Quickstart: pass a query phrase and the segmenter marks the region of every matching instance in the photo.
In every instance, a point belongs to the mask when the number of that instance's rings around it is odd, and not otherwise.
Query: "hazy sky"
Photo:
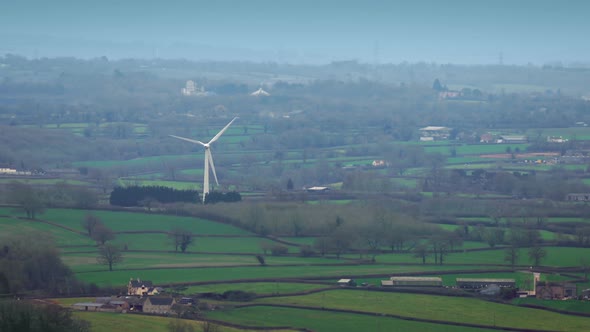
[[[584,0],[452,0],[364,1],[298,0],[287,1],[275,0],[144,1],[126,0],[60,1],[0,0],[0,54],[9,52],[32,56],[68,55],[90,57],[105,55],[112,58],[127,57],[155,57],[201,59],[236,59],[301,63],[324,63],[334,60],[357,59],[363,62],[415,62],[422,61],[444,63],[499,63],[501,54],[505,64],[545,63],[556,61],[589,63],[590,1]]]

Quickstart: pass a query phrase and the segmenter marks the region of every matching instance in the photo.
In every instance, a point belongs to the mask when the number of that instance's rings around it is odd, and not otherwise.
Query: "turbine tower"
[[[203,194],[203,204],[205,201],[206,194],[208,194],[210,189],[209,184],[209,165],[213,173],[216,184],[219,185],[217,177],[211,152],[210,145],[219,139],[219,138],[230,126],[238,117],[235,117],[220,131],[208,142],[204,143],[200,141],[173,135],[168,135],[171,137],[193,143],[201,145],[205,148],[204,169]]]

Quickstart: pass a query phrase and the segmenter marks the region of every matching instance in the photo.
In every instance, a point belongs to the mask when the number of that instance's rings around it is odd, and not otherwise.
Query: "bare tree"
[[[102,222],[99,217],[96,216],[91,214],[87,214],[85,217],[84,221],[82,223],[82,227],[86,230],[89,237],[92,238],[95,228],[102,224]]]
[[[20,207],[26,214],[28,218],[35,219],[37,213],[41,213],[44,212],[46,204],[44,200],[38,191],[34,190],[32,186],[23,183],[17,182],[12,182],[9,189],[11,200],[14,203],[20,206]]]
[[[588,280],[588,275],[590,272],[590,259],[587,257],[581,257],[580,259],[580,263],[582,270],[582,271],[584,274],[584,279],[587,280]]]
[[[194,238],[193,234],[189,231],[185,229],[179,228],[175,228],[169,234],[169,238],[171,238],[174,246],[177,253],[179,248],[183,254],[190,244],[194,243]]]
[[[519,248],[515,245],[513,244],[505,249],[505,252],[504,261],[510,263],[513,268],[518,260],[519,256]]]
[[[92,239],[94,240],[101,245],[104,245],[107,241],[112,240],[116,237],[113,231],[104,225],[103,224],[99,224],[94,227]]]
[[[356,234],[352,230],[345,226],[340,226],[335,229],[327,238],[328,242],[328,248],[335,253],[338,260],[341,254],[345,253],[352,245],[356,239]]]
[[[428,256],[429,255],[428,248],[425,244],[420,244],[416,246],[414,250],[414,257],[423,259],[422,260],[423,265],[424,264],[426,263],[426,259]]]
[[[544,248],[537,245],[535,245],[529,249],[528,255],[529,257],[533,262],[534,266],[538,266],[540,265],[542,260],[547,256],[547,252]]]
[[[122,253],[118,247],[110,243],[108,243],[100,247],[99,251],[99,255],[97,258],[98,263],[104,265],[109,265],[109,271],[113,271],[113,265],[117,264],[123,261]]]

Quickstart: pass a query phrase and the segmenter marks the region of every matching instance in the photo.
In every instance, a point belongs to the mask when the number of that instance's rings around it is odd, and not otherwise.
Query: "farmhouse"
[[[516,285],[515,279],[503,279],[481,278],[457,278],[456,281],[457,287],[461,288],[470,289],[479,289],[488,287],[491,285],[496,285],[500,287],[515,287]]]
[[[391,277],[390,280],[392,282],[392,286],[404,286],[435,287],[442,287],[442,278],[438,277],[407,277],[403,276],[401,277]]]
[[[561,136],[548,136],[547,138],[547,142],[550,143],[564,143],[568,142],[568,139],[565,139]]]
[[[16,169],[8,168],[0,168],[0,174],[6,174],[15,175],[17,174],[17,170]]]
[[[480,143],[493,143],[495,139],[494,135],[493,135],[490,133],[485,133],[480,136]]]
[[[389,166],[389,163],[384,160],[373,160],[372,165],[374,167],[384,167]]]
[[[521,143],[527,143],[528,141],[528,137],[524,135],[503,135],[498,139],[497,143],[510,143],[514,144]]]
[[[447,91],[443,91],[439,92],[439,99],[453,99],[458,98],[462,96],[462,93],[459,91],[449,90]]]
[[[143,312],[147,313],[160,314],[170,314],[172,306],[175,302],[174,298],[170,297],[148,297],[143,305]]]
[[[569,201],[590,201],[590,193],[571,193],[566,196],[566,200]]]
[[[539,282],[536,287],[536,297],[542,299],[553,299],[560,300],[566,298],[575,297],[577,294],[577,289],[575,284],[569,283],[557,283],[543,282]]]
[[[152,281],[141,281],[138,277],[135,281],[131,278],[128,284],[128,290],[127,294],[130,295],[144,296],[147,295],[155,295],[159,294],[159,288],[153,286]]]
[[[422,141],[445,140],[449,138],[451,130],[451,128],[436,126],[427,126],[419,129],[421,137],[420,138],[421,142]]]

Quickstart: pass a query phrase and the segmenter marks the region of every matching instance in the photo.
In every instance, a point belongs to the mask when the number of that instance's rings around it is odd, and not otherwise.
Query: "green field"
[[[74,317],[80,318],[90,322],[91,326],[92,332],[101,332],[124,331],[135,330],[155,332],[169,332],[168,325],[174,318],[129,314],[108,313],[100,312],[88,312],[74,311]],[[201,327],[201,322],[186,320],[182,320],[192,325],[198,331]],[[239,329],[231,328],[223,326],[219,330],[224,332],[243,331]]]
[[[46,220],[83,232],[82,223],[86,215],[91,214],[100,218],[106,226],[116,232],[127,231],[169,231],[176,227],[180,227],[191,231],[196,234],[207,235],[250,235],[252,234],[239,228],[233,226],[197,218],[127,212],[123,212],[103,211],[55,209],[49,209],[45,212],[37,215],[37,218]],[[7,208],[0,208],[0,214],[7,215],[14,215],[13,209]]]
[[[83,245],[84,246],[91,246],[96,243],[88,238],[62,228],[57,227],[42,222],[25,220],[21,219],[7,218],[2,217],[0,220],[0,234],[23,234],[33,232],[43,233],[45,236],[49,236],[55,240],[58,246],[70,245],[75,246]]]
[[[257,294],[280,294],[300,292],[323,288],[330,286],[319,284],[296,283],[280,282],[254,282],[252,283],[239,283],[217,284],[194,286],[190,286],[185,290],[181,291],[185,294],[191,294],[209,292],[222,293],[231,290],[239,290],[249,292],[253,292]]]
[[[457,154],[462,156],[467,155],[495,154],[506,153],[507,147],[514,151],[518,148],[520,152],[525,152],[530,144],[481,144],[479,145],[461,145],[455,147]],[[434,147],[425,147],[425,151],[429,153],[440,153],[444,155],[450,155],[449,147],[445,146],[436,146]]]
[[[416,265],[406,266],[384,265],[378,265],[340,266],[336,265],[316,266],[263,266],[241,267],[229,267],[181,268],[159,269],[140,269],[129,271],[116,269],[111,272],[105,270],[94,272],[83,272],[77,273],[77,277],[83,281],[95,283],[99,285],[118,285],[125,284],[131,276],[138,276],[146,280],[152,280],[155,284],[182,283],[244,279],[275,278],[304,278],[329,277],[335,281],[343,277],[354,275],[381,274],[386,275],[398,273],[407,273],[425,271],[433,271],[462,269],[466,269],[470,267],[460,266],[426,266]]]
[[[0,184],[6,184],[16,182],[33,185],[50,185],[63,184],[79,186],[86,186],[91,184],[88,182],[77,180],[68,179],[50,178],[26,178],[28,179],[19,178],[13,179],[7,178],[0,179]]]
[[[559,301],[551,300],[545,300],[534,298],[519,298],[512,301],[513,304],[520,305],[532,305],[546,307],[551,309],[555,309],[565,311],[583,313],[587,314],[590,313],[590,302],[586,301],[572,300]]]
[[[259,303],[270,303],[325,307],[329,308],[357,310],[361,311],[379,313],[400,315],[408,317],[465,323],[481,324],[495,326],[563,331],[584,331],[588,325],[588,319],[584,317],[578,317],[495,303],[473,298],[467,298],[443,296],[414,294],[335,290],[301,296],[266,298],[255,301]]]
[[[450,325],[416,322],[399,319],[369,315],[365,315],[346,313],[338,313],[316,310],[281,308],[266,306],[257,306],[208,312],[206,316],[209,318],[247,325],[280,326],[291,326],[295,328],[306,328],[313,331],[322,332],[343,332],[372,331],[376,332],[399,331],[426,332],[490,332],[494,330],[462,327]]]

